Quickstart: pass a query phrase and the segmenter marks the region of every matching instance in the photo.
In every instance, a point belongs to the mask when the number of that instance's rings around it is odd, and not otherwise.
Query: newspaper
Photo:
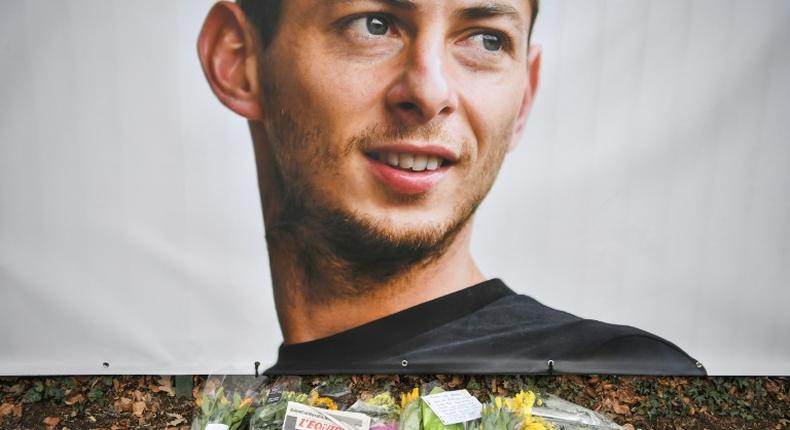
[[[296,402],[289,401],[287,407],[282,429],[285,430],[369,430],[370,424],[370,417],[364,414],[351,412],[338,411],[316,408]]]

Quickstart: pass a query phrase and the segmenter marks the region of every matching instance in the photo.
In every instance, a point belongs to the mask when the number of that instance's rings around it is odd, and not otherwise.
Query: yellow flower
[[[401,407],[402,409],[406,407],[406,405],[410,403],[420,397],[419,391],[419,387],[415,387],[411,392],[407,393],[401,393]]]
[[[325,397],[319,397],[314,401],[314,406],[322,407],[328,409],[333,410],[337,410],[337,407],[333,400],[329,398]]]
[[[316,390],[312,390],[309,395],[307,401],[310,406],[319,407],[332,410],[337,410],[337,407],[335,403],[332,399],[325,397],[320,397]]]
[[[537,401],[540,406],[540,401],[532,391],[524,391],[522,390],[512,398],[508,398],[504,400],[504,405],[511,411],[522,418],[522,423],[518,430],[549,430],[555,427],[538,417],[533,417],[532,410]],[[500,406],[500,399],[497,397],[497,405]]]

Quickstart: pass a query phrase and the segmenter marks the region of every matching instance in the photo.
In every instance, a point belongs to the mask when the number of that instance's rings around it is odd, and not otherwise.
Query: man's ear
[[[542,47],[539,45],[531,45],[528,54],[528,83],[517,119],[513,136],[508,148],[509,151],[516,147],[522,136],[531,107],[536,93],[540,78],[540,71]]]
[[[214,5],[206,18],[198,39],[198,53],[205,76],[214,93],[225,106],[238,114],[251,120],[261,119],[263,111],[260,102],[259,91],[256,37],[243,12],[237,4],[227,1],[221,1]]]

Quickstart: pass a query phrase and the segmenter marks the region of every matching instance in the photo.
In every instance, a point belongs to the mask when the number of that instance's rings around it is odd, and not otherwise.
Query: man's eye
[[[482,46],[485,50],[494,52],[499,51],[502,49],[504,43],[502,37],[496,34],[490,33],[481,33],[475,35],[471,37],[471,40],[478,44]]]
[[[386,17],[378,15],[372,15],[356,18],[350,23],[349,27],[359,34],[363,35],[380,36],[386,35],[390,30],[391,25],[390,20]]]

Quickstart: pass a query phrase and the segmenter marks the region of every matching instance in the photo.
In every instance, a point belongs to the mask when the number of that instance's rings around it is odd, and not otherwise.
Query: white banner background
[[[523,143],[510,154],[495,188],[478,214],[473,248],[487,275],[501,277],[518,291],[581,316],[641,327],[671,340],[705,364],[711,374],[790,374],[790,179],[790,1],[544,0],[535,41],[545,46],[542,83]],[[222,107],[211,94],[198,65],[194,42],[211,1],[5,0],[0,7],[0,374],[147,373],[251,373],[254,361],[273,363],[281,337],[273,306],[252,151],[245,122]]]

